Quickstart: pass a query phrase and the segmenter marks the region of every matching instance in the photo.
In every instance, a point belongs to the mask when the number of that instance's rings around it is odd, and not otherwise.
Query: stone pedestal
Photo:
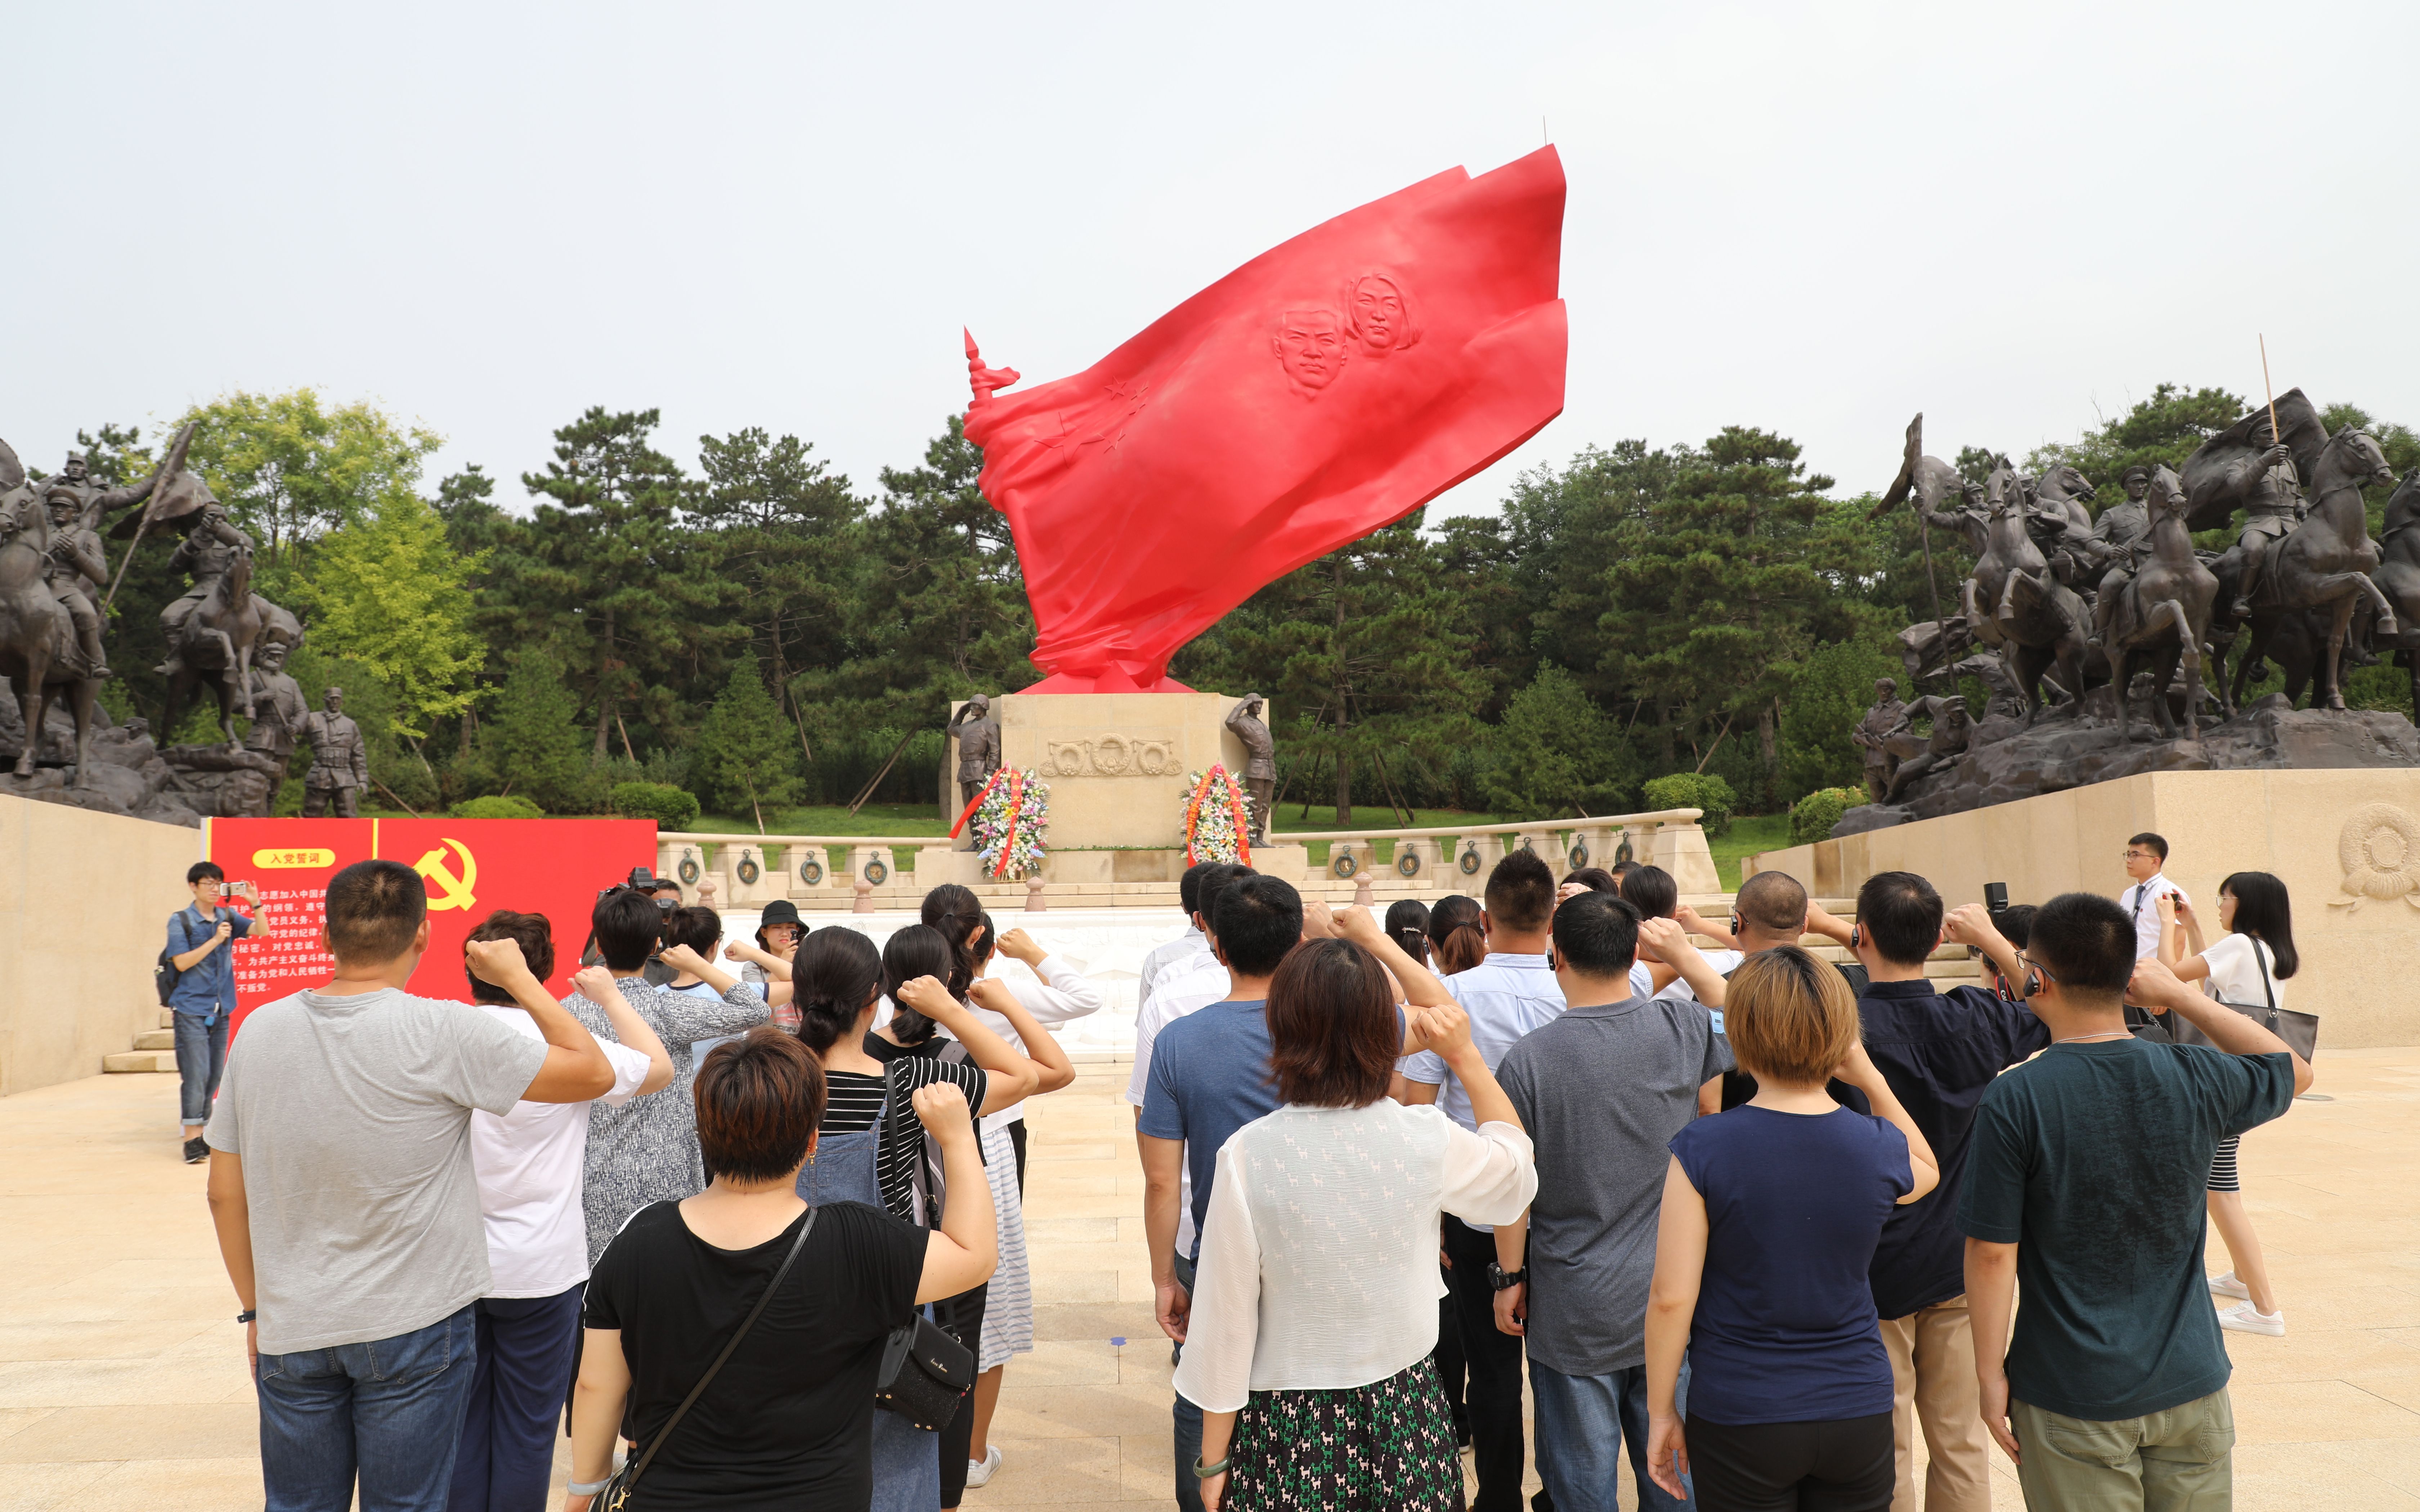
[[[1049,787],[1048,849],[1052,852],[1097,848],[1183,847],[1182,803],[1187,774],[1223,763],[1240,782],[1248,755],[1240,741],[1223,727],[1237,699],[1216,693],[1126,693],[1121,694],[1007,695],[993,701],[990,711],[1001,726],[1003,763],[1036,773]],[[947,754],[948,768],[954,773],[957,757],[954,740]]]

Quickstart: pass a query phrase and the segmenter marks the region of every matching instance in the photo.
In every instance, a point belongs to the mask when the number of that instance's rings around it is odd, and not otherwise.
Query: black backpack
[[[183,974],[174,964],[174,955],[178,953],[164,944],[155,962],[154,979],[159,1004],[163,1008],[170,1007],[174,989]],[[184,910],[180,910],[171,918],[181,925],[188,951],[193,948]]]

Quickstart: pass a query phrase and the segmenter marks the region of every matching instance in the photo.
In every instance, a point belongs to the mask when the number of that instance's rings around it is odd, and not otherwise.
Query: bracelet
[[[606,1478],[588,1483],[571,1482],[566,1485],[566,1494],[572,1496],[593,1496],[600,1492],[611,1484],[612,1478],[610,1473]]]
[[[1198,1457],[1192,1469],[1198,1479],[1205,1480],[1226,1473],[1231,1463],[1231,1457],[1222,1457],[1217,1463],[1205,1465]]]

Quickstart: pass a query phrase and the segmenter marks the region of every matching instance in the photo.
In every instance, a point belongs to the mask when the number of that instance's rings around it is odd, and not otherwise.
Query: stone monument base
[[[1216,693],[1006,694],[991,702],[991,715],[1000,723],[1002,764],[1036,773],[1049,787],[1047,846],[1054,862],[1065,852],[1116,849],[1183,850],[1183,807],[1187,774],[1222,763],[1240,781],[1248,752],[1223,721],[1239,700]],[[954,777],[958,759],[954,739],[945,753],[945,772]],[[954,779],[948,786],[953,821],[962,804]]]
[[[1895,804],[1850,808],[1830,832],[1834,840],[2151,772],[2320,770],[2357,768],[2420,769],[2420,729],[2399,713],[2293,709],[2281,693],[2254,702],[2229,721],[2203,724],[2199,741],[2138,739],[2121,744],[2117,725],[2084,726],[2057,717],[1988,743],[1982,737],[1990,726],[1978,727],[1977,743],[1954,764],[1918,779]]]

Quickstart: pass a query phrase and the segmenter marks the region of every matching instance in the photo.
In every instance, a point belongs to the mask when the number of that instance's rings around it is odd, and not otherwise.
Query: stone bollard
[[[875,911],[872,896],[873,886],[860,871],[853,874],[851,883],[854,898],[852,912],[856,914],[867,914]]]
[[[1026,895],[1024,909],[1029,914],[1047,910],[1047,904],[1044,890],[1045,887],[1043,879],[1037,874],[1025,880]]]

